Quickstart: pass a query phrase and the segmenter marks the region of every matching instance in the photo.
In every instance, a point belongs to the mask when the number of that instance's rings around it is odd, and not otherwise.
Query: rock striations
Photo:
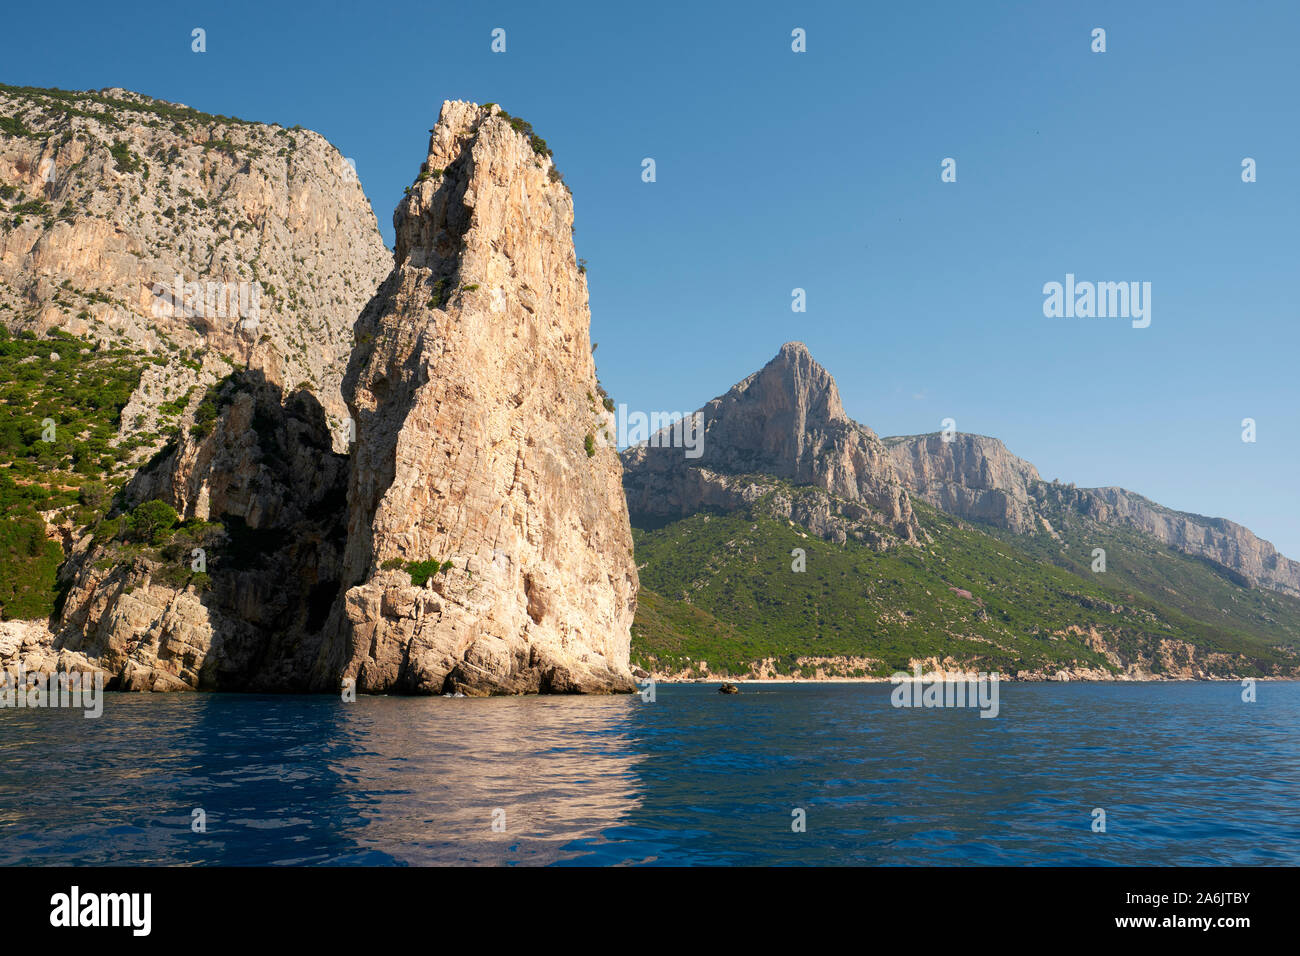
[[[432,135],[422,175],[396,210],[396,266],[356,325],[358,344],[344,381],[344,393],[358,427],[349,487],[345,585],[318,673],[322,685],[342,673],[364,691],[486,694],[523,692],[628,691],[634,687],[627,661],[638,584],[616,452],[595,445],[597,380],[589,334],[588,294],[572,243],[573,201],[544,148],[495,107],[447,101]],[[403,567],[439,562],[422,588]]]
[[[853,421],[844,412],[834,380],[800,342],[787,343],[767,365],[694,413],[691,428],[703,428],[700,455],[693,457],[665,431],[624,452],[625,486],[632,513],[649,518],[677,518],[705,509],[733,510],[772,491],[762,475],[827,492],[817,503],[779,492],[776,497],[787,504],[787,516],[827,537],[843,541],[847,530],[866,524],[882,526],[903,541],[916,541],[919,529],[909,499],[885,447],[872,430]]]
[[[1038,520],[1029,489],[1041,480],[1034,466],[1010,454],[999,440],[983,436],[955,433],[947,440],[938,433],[919,436],[885,438],[884,443],[900,478],[912,493],[941,510],[974,520],[980,520],[1021,533],[1033,530]]]

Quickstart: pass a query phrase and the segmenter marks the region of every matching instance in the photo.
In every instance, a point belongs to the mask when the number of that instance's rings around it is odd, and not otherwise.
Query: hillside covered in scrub
[[[120,410],[126,405],[142,374],[142,363],[130,349],[105,347],[54,330],[40,338],[30,331],[14,335],[0,325],[0,510],[5,516],[0,528],[0,615],[5,619],[47,618],[54,609],[57,570],[80,530],[95,525],[109,508],[112,497],[130,475],[133,455],[158,436],[144,433],[119,441]]]
[[[1182,678],[1292,676],[1300,672],[1300,602],[1287,586],[1207,558],[1200,535],[1179,547],[1104,503],[1116,496],[1041,481],[1031,465],[1013,457],[995,439],[962,435],[880,439],[844,414],[834,381],[798,343],[790,343],[770,364],[697,412],[704,432],[704,455],[692,460],[668,444],[636,446],[623,454],[642,589],[633,631],[633,663],[648,672],[668,676],[885,677],[919,662],[944,669],[995,671],[1020,679]],[[1193,516],[1181,518],[1212,528],[1230,524]]]

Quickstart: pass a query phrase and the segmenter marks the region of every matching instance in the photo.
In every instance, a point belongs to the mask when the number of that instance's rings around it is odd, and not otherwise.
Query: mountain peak
[[[568,189],[553,162],[550,149],[527,121],[510,115],[493,102],[485,105],[450,99],[442,104],[438,120],[430,133],[426,156],[417,176],[394,211],[395,259],[400,263],[414,253],[416,266],[427,265],[448,280],[456,273],[467,284],[488,287],[494,280],[478,271],[491,264],[528,262],[532,275],[524,282],[540,296],[545,286],[537,284],[557,276],[584,285],[572,245],[573,202]],[[559,258],[544,267],[538,250],[553,247]],[[500,234],[506,219],[517,215],[519,230]],[[491,175],[481,175],[481,169],[491,169]]]
[[[761,369],[733,387],[725,396],[714,402],[731,400],[761,406],[769,430],[778,430],[791,436],[835,423],[849,423],[842,405],[835,380],[827,370],[817,362],[802,342],[792,341],[784,344],[773,359]]]
[[[766,475],[796,484],[818,487],[843,499],[865,505],[873,520],[908,541],[916,537],[917,526],[906,494],[877,435],[845,414],[833,376],[813,359],[803,342],[786,342],[771,361],[691,416],[703,430],[703,440],[694,459],[659,437],[625,452],[625,486],[633,512],[650,515],[664,511],[689,513],[703,503],[716,504],[726,496],[703,487],[710,482],[727,482],[722,476]]]

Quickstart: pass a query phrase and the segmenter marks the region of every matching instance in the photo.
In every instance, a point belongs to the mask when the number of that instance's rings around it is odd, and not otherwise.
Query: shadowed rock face
[[[54,628],[29,640],[7,665],[22,660],[27,670],[93,670],[105,672],[109,687],[127,690],[306,690],[338,586],[344,531],[347,458],[331,451],[325,413],[317,398],[305,390],[285,396],[257,370],[235,373],[220,387],[220,412],[209,432],[183,429],[175,445],[135,477],[123,492],[124,511],[149,500],[167,502],[181,517],[206,523],[155,548],[121,540],[120,534],[80,539],[61,574],[67,592]],[[202,573],[193,568],[195,546],[204,550]]]
[[[345,588],[333,616],[334,635],[315,669],[321,687],[354,677],[361,691],[498,693],[630,691],[634,687],[627,662],[637,583],[618,455],[593,441],[599,424],[585,279],[578,270],[572,242],[573,202],[550,162],[494,108],[448,101],[430,138],[425,172],[395,212],[396,267],[356,324],[357,343],[343,388],[358,429],[349,485]],[[417,588],[401,565],[434,560],[451,565]]]
[[[631,513],[652,518],[679,517],[707,508],[732,509],[753,498],[752,483],[741,476],[768,475],[796,484],[817,487],[855,506],[856,517],[883,526],[903,540],[914,541],[919,530],[907,494],[880,439],[870,429],[851,420],[844,412],[833,377],[813,359],[802,342],[784,344],[774,360],[693,414],[703,431],[702,455],[688,459],[684,447],[670,447],[664,433],[624,452],[625,484]],[[812,529],[826,534],[831,526]]]

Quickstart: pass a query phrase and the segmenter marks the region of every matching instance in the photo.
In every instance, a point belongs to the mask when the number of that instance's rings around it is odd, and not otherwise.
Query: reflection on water
[[[1242,704],[1237,684],[1003,685],[1000,717],[981,720],[975,710],[894,710],[887,685],[750,685],[739,696],[722,696],[709,686],[659,686],[655,704],[637,697],[475,699],[294,697],[227,695],[109,695],[101,720],[61,711],[0,711],[0,863],[337,864],[621,864],[1300,863],[1300,825],[1295,810],[1300,761],[1294,733],[1300,713],[1300,684],[1260,683],[1258,703]],[[1106,809],[1108,833],[1090,831],[1095,807]],[[206,811],[207,833],[190,830],[195,807]],[[806,813],[807,833],[791,831],[794,809]],[[504,811],[504,833],[492,829],[497,810]]]
[[[567,843],[610,829],[638,806],[635,747],[629,736],[636,709],[629,698],[532,698],[411,701],[386,698],[356,710],[347,727],[352,739],[365,742],[366,753],[329,762],[344,784],[345,797],[367,823],[356,836],[357,851],[387,854],[404,863],[551,863],[564,856]]]
[[[0,715],[0,831],[5,837],[0,862],[330,864],[553,862],[569,842],[610,828],[636,803],[629,725],[639,698],[507,698],[499,699],[363,698],[347,704],[332,697],[189,695],[111,695],[98,722],[69,713],[12,711]],[[207,833],[191,832],[193,809],[206,813]],[[504,833],[492,830],[496,810],[504,811]]]

